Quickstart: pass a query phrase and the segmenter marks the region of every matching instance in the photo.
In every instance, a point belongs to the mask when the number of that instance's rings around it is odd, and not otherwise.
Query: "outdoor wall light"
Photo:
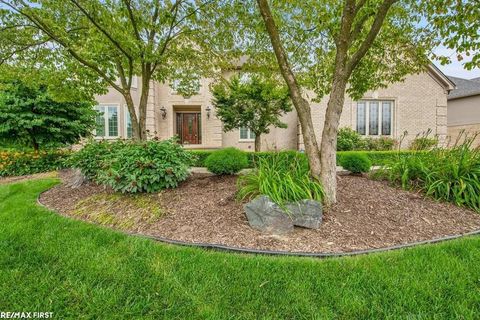
[[[165,107],[163,105],[160,110],[161,112],[162,119],[163,119],[165,120],[167,115],[167,111]]]
[[[212,110],[210,106],[207,106],[206,110],[207,118],[208,119],[210,119],[211,111]]]

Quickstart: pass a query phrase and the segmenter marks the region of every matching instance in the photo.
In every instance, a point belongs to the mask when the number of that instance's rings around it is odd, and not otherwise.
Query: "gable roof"
[[[447,76],[437,67],[432,63],[430,63],[427,68],[428,73],[442,85],[447,92],[450,92],[455,89],[455,83]]]
[[[456,89],[450,92],[448,96],[448,100],[458,99],[461,98],[473,96],[480,95],[480,78],[470,80],[456,77],[449,77],[456,85]]]
[[[472,81],[476,81],[480,82],[480,77],[476,77],[478,78],[469,79]]]

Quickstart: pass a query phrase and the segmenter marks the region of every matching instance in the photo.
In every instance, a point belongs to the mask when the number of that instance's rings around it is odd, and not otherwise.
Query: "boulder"
[[[303,200],[298,202],[286,204],[285,209],[272,201],[268,196],[262,195],[245,205],[244,207],[250,226],[264,232],[275,234],[284,234],[293,231],[294,225],[307,228],[318,229],[322,221],[322,206],[319,202],[311,200]]]
[[[82,173],[79,169],[74,169],[70,170],[69,174],[65,182],[66,186],[71,188],[73,189],[78,188],[87,182],[88,180]]]
[[[293,231],[293,223],[291,218],[278,205],[271,201],[269,197],[265,196],[260,196],[248,203],[244,207],[250,226],[263,232],[278,234],[285,234]]]
[[[294,203],[290,203],[286,205],[287,210],[287,214],[291,217],[295,226],[314,229],[318,229],[320,227],[322,220],[322,205],[320,202],[312,200],[305,200],[307,199]]]

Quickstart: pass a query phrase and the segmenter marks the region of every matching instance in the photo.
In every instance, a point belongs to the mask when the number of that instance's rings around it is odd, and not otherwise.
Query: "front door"
[[[182,144],[201,144],[200,127],[200,123],[201,119],[200,117],[200,113],[177,113],[177,134],[180,139]]]

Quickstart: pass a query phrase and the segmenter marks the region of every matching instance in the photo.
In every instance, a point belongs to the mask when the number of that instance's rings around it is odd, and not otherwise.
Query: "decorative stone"
[[[294,225],[306,228],[317,229],[320,227],[322,220],[322,205],[320,202],[312,200],[302,200],[295,203],[291,203],[286,205],[287,210],[287,214],[291,216]]]
[[[73,169],[71,172],[70,176],[68,177],[68,181],[66,181],[66,186],[67,186],[73,189],[78,188],[88,181],[88,179],[84,176],[80,170],[81,169]]]
[[[292,231],[294,226],[316,229],[320,227],[322,220],[322,204],[313,200],[304,200],[294,203],[285,204],[285,210],[271,200],[268,196],[262,195],[245,205],[244,207],[250,226],[264,232],[276,234],[285,234]]]
[[[269,197],[265,196],[260,196],[248,203],[244,207],[250,226],[263,232],[278,234],[284,234],[293,231],[293,224],[292,220],[278,205],[271,201]]]

